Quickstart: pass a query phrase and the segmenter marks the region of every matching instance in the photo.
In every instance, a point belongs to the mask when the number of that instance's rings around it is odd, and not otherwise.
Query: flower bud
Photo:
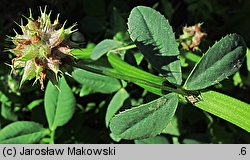
[[[188,26],[190,27],[185,26],[183,29],[183,33],[184,34],[180,35],[180,43],[184,49],[189,50],[195,51],[199,50],[198,46],[200,45],[201,41],[207,34],[201,31],[201,27],[202,23],[199,23],[193,26]]]

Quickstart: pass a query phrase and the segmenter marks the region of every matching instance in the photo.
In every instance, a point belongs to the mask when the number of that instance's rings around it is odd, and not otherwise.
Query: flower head
[[[187,50],[191,50],[194,51],[199,50],[198,46],[200,45],[201,41],[207,34],[201,31],[201,27],[202,23],[198,23],[193,26],[186,27],[188,26],[183,27],[183,33],[184,34],[180,35],[180,39],[182,47]]]
[[[60,68],[65,60],[70,60],[72,57],[70,50],[70,46],[69,39],[70,34],[76,31],[72,29],[77,25],[75,24],[68,28],[65,28],[66,21],[62,25],[59,21],[59,14],[53,22],[50,20],[51,10],[47,15],[46,10],[46,6],[43,12],[41,8],[40,9],[41,16],[36,20],[32,17],[31,9],[29,17],[25,17],[28,22],[25,26],[22,21],[19,26],[22,30],[22,34],[15,33],[17,34],[13,37],[10,37],[12,41],[15,46],[15,48],[8,50],[17,56],[12,60],[12,70],[19,68],[23,68],[24,70],[21,81],[21,85],[27,80],[35,79],[35,83],[38,79],[41,85],[41,89],[44,90],[44,82],[46,75],[50,80],[57,79],[58,73],[61,73]]]

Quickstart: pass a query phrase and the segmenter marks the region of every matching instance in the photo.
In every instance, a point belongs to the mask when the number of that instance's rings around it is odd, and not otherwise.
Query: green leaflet
[[[135,77],[145,80],[149,82],[157,84],[162,85],[162,84],[164,80],[162,77],[157,76],[150,73],[137,68],[123,61],[116,55],[112,53],[111,53],[109,54],[108,55],[108,60],[114,69],[116,69],[118,72],[128,76]]]
[[[168,20],[165,19],[163,15],[153,9],[146,7],[140,6],[136,7],[132,10],[128,20],[128,30],[131,38],[138,47],[147,60],[151,63],[153,67],[166,77],[169,82],[179,85],[181,85],[182,79],[181,66],[179,58],[179,52],[178,48],[172,28],[169,24]]]
[[[114,96],[111,100],[108,106],[106,113],[105,119],[106,127],[108,127],[110,121],[115,114],[122,106],[124,102],[129,96],[129,95],[125,89],[123,88],[121,88]]]
[[[196,103],[194,105],[203,110],[213,114],[236,125],[244,129],[249,132],[250,132],[250,105],[248,104],[228,96],[214,91],[209,91],[205,92],[201,93],[202,100]]]
[[[176,136],[180,136],[180,132],[179,128],[180,126],[178,125],[178,121],[177,116],[174,116],[171,120],[167,126],[162,132],[163,133],[172,135]]]
[[[135,139],[135,144],[169,144],[169,142],[165,137],[161,136],[157,136],[155,137],[151,137],[146,139],[136,140]]]
[[[71,49],[71,51],[70,51],[72,55],[78,59],[90,59],[93,49],[91,48],[82,48],[80,49]]]
[[[19,118],[18,117],[17,114],[13,111],[13,107],[11,106],[11,102],[9,98],[0,90],[0,100],[1,106],[0,104],[1,108],[1,116],[4,118],[8,120],[15,121]],[[1,83],[0,85],[2,85]]]
[[[91,58],[91,59],[96,60],[100,58],[101,56],[105,54],[111,50],[119,47],[122,43],[118,41],[109,39],[106,39],[100,42],[100,43],[96,45],[92,53]]]
[[[241,36],[240,36],[236,34],[230,34],[223,38],[209,49],[196,66],[192,71],[186,81],[184,85],[184,89],[191,90],[200,90],[215,84],[223,80],[229,76],[235,73],[241,66],[245,56],[246,52],[246,46],[244,41]]]
[[[92,90],[91,92],[109,93],[112,93],[116,91],[121,88],[121,84],[120,84],[119,80],[118,80],[114,78],[98,74],[87,71],[82,69],[77,68],[76,67],[72,73],[72,77],[78,82],[83,85],[85,85],[91,88]]]
[[[75,98],[70,87],[68,85],[64,77],[63,77],[59,80],[58,84],[59,90],[50,82],[48,84],[46,88],[45,95],[45,110],[48,123],[51,130],[55,130],[57,127],[62,126],[68,122],[70,120],[74,113],[76,102]]]
[[[113,141],[117,142],[121,141],[121,138],[118,136],[112,133],[110,133],[110,137]]]
[[[185,52],[184,55],[185,58],[191,61],[196,63],[200,61],[201,57],[191,52]]]
[[[123,61],[116,55],[112,53],[110,53],[106,56],[108,56],[108,60],[114,69],[118,72],[126,76],[135,77],[135,78],[139,78],[148,82],[156,84],[161,86],[164,81],[164,78],[157,76],[142,70],[130,65],[127,63]],[[161,89],[145,84],[138,82],[133,82],[149,91],[158,95],[163,95]]]
[[[110,123],[110,128],[112,133],[124,139],[142,139],[158,135],[159,134],[166,128],[168,124],[171,120],[176,110],[178,102],[178,97],[175,93],[171,93],[169,94],[164,96],[160,98],[150,102],[131,109],[125,110],[126,111],[120,113],[113,118],[112,119]]]
[[[82,97],[88,95],[92,93],[92,88],[90,88],[90,87],[86,85],[82,85],[81,88],[79,96]]]
[[[247,61],[246,59],[247,64],[247,68],[250,73],[250,49],[248,47],[247,49],[247,53],[246,57]]]
[[[40,104],[45,100],[42,99],[37,99],[33,101],[29,104],[28,104],[27,108],[30,110],[31,110]]]
[[[182,143],[185,144],[202,144],[202,142],[198,140],[186,138],[187,139],[184,139]]]
[[[0,144],[4,144],[8,143],[15,144],[21,144],[25,143],[27,144],[32,143],[36,143],[40,141],[40,139],[49,134],[49,131],[46,129],[42,127],[43,126],[39,124],[34,122],[24,121],[19,121],[10,124],[0,130]]]
[[[3,103],[1,105],[1,116],[6,119],[9,120],[13,121],[17,121],[18,119],[18,118],[17,114],[13,111],[12,107],[7,105]]]

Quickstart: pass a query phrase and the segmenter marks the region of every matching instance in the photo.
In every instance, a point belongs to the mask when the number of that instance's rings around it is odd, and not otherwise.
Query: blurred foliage
[[[248,48],[250,47],[250,22],[248,17],[250,14],[250,0],[201,0],[150,0],[146,1],[140,0],[127,1],[121,0],[43,0],[1,0],[0,13],[0,100],[1,107],[0,124],[0,129],[14,121],[32,121],[40,123],[45,127],[48,127],[43,103],[44,93],[40,89],[39,85],[35,84],[32,88],[32,81],[25,83],[23,87],[19,89],[20,76],[10,75],[10,67],[6,65],[11,63],[12,54],[5,52],[5,48],[10,48],[11,44],[6,41],[6,35],[14,35],[12,28],[17,28],[15,22],[19,23],[23,15],[28,15],[28,9],[31,8],[34,13],[34,17],[38,16],[39,6],[46,6],[52,10],[52,16],[56,16],[56,13],[60,13],[61,19],[67,20],[69,25],[77,21],[79,31],[72,35],[71,40],[78,43],[83,47],[91,48],[103,39],[111,39],[115,36],[126,41],[127,21],[129,13],[133,7],[140,5],[152,7],[164,14],[173,26],[176,36],[181,34],[182,28],[186,25],[193,25],[197,23],[203,23],[203,28],[207,35],[206,39],[202,44],[200,48],[204,51],[222,36],[231,33],[237,33],[243,36],[246,41]],[[163,134],[159,137],[137,141],[135,143],[250,143],[250,135],[245,131],[223,120],[195,108],[188,104],[181,104],[174,118],[171,122],[171,126],[167,127]],[[105,127],[105,116],[107,108],[115,93],[104,94],[95,92],[88,86],[80,84],[75,81],[70,77],[66,77],[68,83],[71,87],[76,98],[77,106],[76,111],[71,120],[64,127],[59,127],[56,136],[56,143],[116,143],[120,140],[110,134],[110,130]],[[248,52],[248,56],[242,68],[233,76],[212,88],[246,102],[250,104],[250,57]],[[124,101],[122,109],[148,102],[158,96],[146,92],[141,88],[133,84],[129,83],[127,85],[123,84],[130,97]],[[188,58],[187,53],[183,53],[183,75],[188,74],[195,63],[195,58]],[[140,67],[147,70],[152,70],[144,60],[139,60]],[[136,65],[135,60],[127,57],[125,60],[132,64]],[[134,143],[133,141],[127,141],[123,140],[118,143]],[[194,56],[201,56],[203,52],[196,52]],[[120,36],[115,35],[120,31]],[[46,142],[45,138],[41,142]]]

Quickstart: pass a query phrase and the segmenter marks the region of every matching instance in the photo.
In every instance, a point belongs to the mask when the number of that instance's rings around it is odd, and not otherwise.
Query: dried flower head
[[[24,70],[20,86],[27,80],[30,80],[36,77],[35,82],[39,80],[41,85],[41,89],[44,90],[44,83],[45,77],[56,80],[61,67],[65,61],[72,59],[70,51],[69,35],[77,30],[72,29],[77,25],[75,24],[70,27],[65,29],[65,21],[62,25],[59,21],[59,13],[56,19],[52,22],[50,18],[51,10],[47,15],[46,10],[46,6],[43,12],[41,8],[40,9],[41,16],[36,20],[32,17],[31,9],[29,17],[23,16],[27,19],[28,23],[24,26],[22,20],[19,26],[22,30],[22,34],[18,34],[15,30],[16,35],[14,37],[10,37],[12,42],[17,47],[8,50],[17,56],[12,60],[12,70],[14,71],[18,68],[23,68]]]
[[[186,27],[188,26],[183,27],[183,33],[184,34],[180,35],[180,43],[184,49],[189,50],[195,51],[199,50],[198,46],[200,45],[201,41],[207,34],[201,31],[201,27],[202,23],[198,23],[193,26]]]

